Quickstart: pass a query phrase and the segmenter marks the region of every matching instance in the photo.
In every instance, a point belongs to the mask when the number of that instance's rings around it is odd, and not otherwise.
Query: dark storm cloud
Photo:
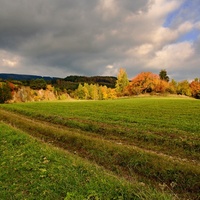
[[[51,0],[45,0],[41,1],[37,0],[33,1],[23,0],[10,1],[6,0],[0,0],[0,48],[15,52],[15,51],[21,56],[26,58],[25,63],[50,67],[61,67],[77,73],[94,74],[96,71],[96,67],[110,63],[110,59],[104,60],[109,46],[115,46],[115,43],[120,43],[110,35],[110,30],[118,28],[120,16],[116,14],[115,19],[104,19],[103,14],[105,12],[112,12],[113,1],[81,0],[59,0],[55,1]],[[134,12],[145,7],[147,1],[143,1],[135,3],[134,4],[127,0],[123,2],[119,0],[115,2],[117,6],[127,11]],[[89,59],[93,64],[98,63],[99,66],[90,66]],[[97,39],[104,35],[104,41],[99,40]],[[100,61],[95,62],[96,59]]]
[[[175,47],[166,49],[167,42],[175,41],[179,33],[175,30],[166,30],[167,34],[164,34],[160,29],[168,12],[178,8],[180,1],[176,0],[142,0],[138,1],[124,0],[38,0],[17,0],[13,1],[9,0],[0,0],[0,72],[4,72],[37,73],[43,75],[54,75],[64,77],[70,74],[95,75],[107,74],[112,76],[121,67],[126,67],[130,77],[143,70],[153,71],[158,68],[161,62],[160,55],[162,59],[166,53],[170,54],[170,50],[176,49]],[[157,68],[148,68],[152,62]],[[154,57],[158,51],[158,57]],[[176,24],[182,23],[177,20]],[[186,45],[189,49],[191,47]]]

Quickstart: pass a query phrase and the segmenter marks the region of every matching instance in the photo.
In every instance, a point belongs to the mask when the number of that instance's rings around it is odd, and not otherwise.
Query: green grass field
[[[1,199],[49,199],[97,199],[139,199],[148,197],[157,199],[166,197],[167,196],[146,187],[147,191],[144,192],[140,191],[139,185],[132,185],[121,179],[116,177],[112,173],[108,174],[105,170],[97,166],[75,156],[63,150],[59,150],[54,147],[39,143],[38,141],[28,136],[24,133],[1,123],[0,124],[0,128],[1,132],[0,137],[1,148],[0,146],[1,154],[0,161],[1,165],[0,172],[0,195]]]
[[[1,105],[0,108],[1,131],[2,142],[6,134],[10,137],[4,145],[13,145],[16,138],[24,137],[30,141],[30,146],[34,148],[48,148],[49,152],[58,154],[62,161],[54,163],[56,167],[65,169],[63,162],[71,162],[70,159],[78,159],[79,164],[82,163],[83,167],[90,166],[89,172],[95,171],[95,174],[88,175],[91,179],[87,188],[82,188],[78,183],[70,182],[71,191],[67,191],[67,186],[61,187],[62,183],[58,183],[56,187],[64,189],[56,189],[52,191],[47,179],[47,185],[45,185],[45,175],[44,178],[44,186],[50,195],[54,195],[63,194],[53,198],[62,199],[68,194],[75,197],[67,197],[73,199],[164,199],[196,199],[200,198],[200,135],[200,127],[199,123],[200,115],[200,101],[192,99],[174,98],[152,98],[141,98],[123,99],[104,101],[82,101],[26,103]],[[0,183],[5,185],[6,190],[2,190],[2,193],[5,197],[7,191],[14,191],[9,195],[22,195],[23,191],[16,184],[17,190],[7,189],[12,188],[9,184],[9,172]],[[43,187],[29,185],[26,198],[32,195],[30,199],[37,198],[37,189],[43,191]],[[26,176],[26,170],[20,168],[20,173],[28,178],[26,180],[31,182],[32,177]],[[60,174],[59,177],[64,180],[71,174],[66,169],[66,173]],[[14,162],[20,166],[26,159],[22,157]],[[5,152],[10,155],[14,154],[14,147],[10,148]],[[67,150],[67,153],[57,152],[54,147],[61,149]],[[103,185],[101,175],[104,174],[107,184]],[[25,145],[15,145],[21,151],[27,151],[22,149]],[[6,156],[2,156],[2,163],[7,163]],[[33,157],[34,149],[26,153]],[[97,165],[104,169],[102,174],[98,174],[100,169]],[[73,164],[68,166],[76,171],[76,167]],[[36,174],[34,182],[38,183],[38,176]],[[124,190],[117,193],[115,187]],[[50,199],[44,195],[40,199]],[[22,179],[19,184],[25,185]],[[17,128],[17,130],[12,129],[10,126]],[[93,184],[92,180],[94,175],[95,179]],[[36,142],[33,138],[40,140]],[[34,192],[30,192],[33,187]],[[72,180],[74,175],[70,176]],[[108,190],[111,196],[108,196]],[[9,127],[5,125],[9,123]],[[100,189],[97,185],[101,185]],[[80,190],[76,188],[80,186]]]

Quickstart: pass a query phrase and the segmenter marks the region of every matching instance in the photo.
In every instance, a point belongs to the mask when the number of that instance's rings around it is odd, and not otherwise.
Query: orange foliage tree
[[[132,79],[131,83],[128,85],[127,90],[128,90],[130,95],[135,95],[154,92],[162,93],[166,91],[169,86],[168,82],[164,80],[161,80],[159,76],[156,74],[151,73],[153,72],[142,72]]]
[[[200,99],[200,79],[196,78],[195,80],[190,83],[191,92],[193,97]]]
[[[13,83],[11,82],[7,82],[7,84],[11,91],[12,95],[14,94],[14,90],[18,90],[17,89]]]

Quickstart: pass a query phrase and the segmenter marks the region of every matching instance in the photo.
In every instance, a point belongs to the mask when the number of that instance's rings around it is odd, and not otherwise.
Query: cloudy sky
[[[65,77],[69,75],[82,75],[86,76],[101,75],[116,76],[120,67],[126,69],[129,79],[141,72],[148,71],[158,74],[161,69],[166,69],[170,78],[177,80],[191,80],[200,76],[200,0],[33,0],[0,0],[0,73],[17,73],[47,76]]]

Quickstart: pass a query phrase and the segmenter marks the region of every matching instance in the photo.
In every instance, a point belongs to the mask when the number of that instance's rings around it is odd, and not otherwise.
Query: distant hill
[[[45,76],[30,75],[16,74],[0,73],[0,80],[7,81],[5,80],[14,81],[18,81],[22,82],[22,85],[26,86],[30,86],[30,81],[32,80],[39,79],[43,79],[50,84],[51,84],[55,87],[60,89],[62,91],[66,90],[69,94],[78,88],[78,85],[81,84],[87,83],[88,84],[97,84],[101,86],[106,86],[109,88],[115,88],[116,83],[117,79],[116,77],[108,76],[94,76],[90,77],[84,76],[80,76],[74,75],[68,76],[65,78],[61,78]]]
[[[94,76],[90,77],[84,76],[79,76],[73,75],[75,76],[70,75],[72,76],[68,76],[65,78],[63,79],[67,82],[76,83],[76,84],[80,83],[97,84],[102,85],[106,85],[108,87],[114,88],[117,80],[117,78],[112,76]]]
[[[18,81],[27,80],[31,80],[38,79],[42,78],[47,81],[50,81],[54,79],[58,79],[60,78],[45,76],[30,75],[16,74],[0,73],[0,79],[7,80],[20,80]]]
[[[68,76],[65,78],[64,79],[56,77],[44,76],[32,75],[18,74],[0,73],[0,79],[7,80],[16,80],[20,81],[27,80],[41,79],[41,78],[47,81],[49,81],[57,79],[63,80],[67,82],[76,83],[76,84],[79,83],[98,84],[101,85],[107,85],[111,87],[115,87],[116,82],[117,78],[112,76],[94,76],[90,77],[84,76],[80,76],[74,75]]]

